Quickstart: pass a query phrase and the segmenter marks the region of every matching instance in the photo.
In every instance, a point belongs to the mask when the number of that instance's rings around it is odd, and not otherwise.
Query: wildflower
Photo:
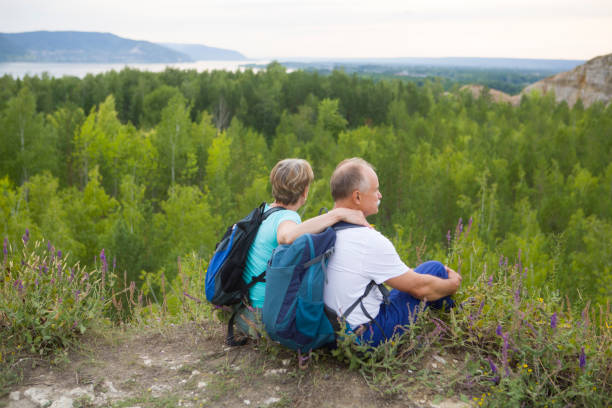
[[[487,283],[490,288],[493,284],[493,275],[490,275],[490,276]]]
[[[521,291],[520,287],[515,291],[514,295],[514,299],[516,304],[520,303],[521,297]]]
[[[486,359],[488,359],[489,364],[492,374],[495,374],[497,372],[497,368],[493,361],[492,361],[490,357]]]
[[[63,251],[59,250],[57,252],[57,257],[60,258],[62,257],[62,252]]]
[[[498,325],[496,330],[496,334],[500,336],[502,336],[502,329],[501,325]]]
[[[539,297],[538,300],[538,302],[543,303],[544,299],[543,301],[543,298]]]
[[[3,253],[5,257],[8,255],[8,239],[6,236],[4,239],[3,249]]]
[[[77,323],[76,319],[73,324],[72,329],[75,329],[76,328],[78,323]]]
[[[22,240],[24,244],[25,246],[29,240],[30,235],[29,231],[30,230],[26,228],[25,233],[22,237]]]
[[[500,255],[499,263],[499,267],[501,268],[503,264],[504,259],[503,255]]]
[[[447,232],[446,236],[449,247],[450,246],[451,240],[451,235],[450,228]]]
[[[48,240],[47,245],[48,252],[52,252],[52,247],[50,241],[49,242]],[[52,255],[54,255],[53,253]]]
[[[523,368],[527,368],[529,366],[527,364],[523,364]]]
[[[469,234],[473,221],[473,219],[474,218],[470,217],[466,231],[466,235]]]
[[[75,297],[75,302],[78,302],[80,293],[81,293],[80,290],[76,290],[74,293]]]
[[[113,272],[116,268],[116,258],[117,257],[113,256]]]
[[[35,286],[38,287],[39,286],[39,282],[37,277],[35,280]]]
[[[550,324],[551,329],[555,329],[557,325],[557,314],[555,311],[551,317]]]
[[[586,365],[586,353],[585,355],[584,346],[583,348],[582,346],[581,351],[579,358],[579,365],[581,369],[584,369]]]

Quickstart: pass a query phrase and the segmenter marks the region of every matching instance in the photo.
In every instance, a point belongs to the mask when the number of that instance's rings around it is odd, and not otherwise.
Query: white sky
[[[587,59],[612,52],[612,0],[350,0],[146,0],[0,0],[0,32],[19,32],[41,30],[66,30],[110,32],[126,38],[156,42],[196,43],[239,51],[249,58],[326,57],[345,58],[404,57],[446,57],[450,56],[573,59]]]

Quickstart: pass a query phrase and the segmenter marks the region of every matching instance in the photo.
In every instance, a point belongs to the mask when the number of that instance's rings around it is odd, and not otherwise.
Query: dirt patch
[[[85,339],[80,350],[69,353],[65,363],[54,365],[37,363],[24,372],[24,381],[0,401],[0,405],[9,408],[49,407],[53,408],[76,407],[214,407],[382,407],[451,407],[468,405],[455,399],[437,397],[431,387],[416,387],[410,395],[394,395],[392,399],[384,398],[370,387],[362,376],[329,356],[323,355],[309,363],[306,369],[300,369],[295,354],[280,347],[254,343],[242,347],[228,348],[223,345],[224,335],[222,325],[209,323],[204,325],[192,324],[160,330],[156,328],[113,330],[110,336],[102,337],[91,336]]]

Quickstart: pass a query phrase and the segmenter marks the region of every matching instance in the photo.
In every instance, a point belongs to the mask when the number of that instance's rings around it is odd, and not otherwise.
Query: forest
[[[142,287],[155,286],[162,275],[171,280],[178,272],[177,258],[195,255],[206,264],[225,228],[263,201],[270,200],[269,171],[283,157],[307,158],[316,174],[302,219],[316,215],[321,207],[332,207],[328,179],[339,160],[359,155],[376,167],[383,197],[380,212],[369,220],[392,240],[410,267],[425,259],[451,259],[452,241],[469,231],[470,245],[480,248],[478,263],[492,268],[503,263],[520,264],[529,288],[555,293],[574,302],[606,304],[612,296],[612,106],[556,103],[553,95],[524,95],[519,106],[493,103],[484,91],[479,99],[437,79],[418,84],[398,79],[379,79],[335,70],[328,75],[303,71],[288,72],[276,62],[261,72],[199,72],[170,69],[158,74],[127,69],[82,78],[38,76],[16,79],[6,75],[0,78],[0,235],[5,249],[26,239],[44,239],[75,263],[96,266],[102,250],[114,269]],[[470,258],[453,265],[464,275],[466,285],[482,271],[472,271]]]

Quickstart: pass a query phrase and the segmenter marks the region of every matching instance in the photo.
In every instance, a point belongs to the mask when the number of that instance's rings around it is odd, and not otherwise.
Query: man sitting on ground
[[[412,270],[403,263],[393,245],[387,238],[372,228],[346,228],[337,231],[335,250],[330,259],[327,271],[327,281],[324,291],[324,303],[340,316],[363,295],[371,281],[380,284],[384,283],[392,288],[389,298],[389,304],[385,304],[380,289],[374,286],[346,318],[348,326],[365,342],[375,346],[403,330],[413,321],[421,300],[429,307],[439,308],[446,302],[450,307],[453,303],[450,296],[458,290],[462,276],[437,261],[429,261]],[[372,165],[358,157],[342,161],[336,168],[330,180],[331,192],[335,202],[334,207],[361,210],[366,217],[377,213],[381,198],[378,179]]]

